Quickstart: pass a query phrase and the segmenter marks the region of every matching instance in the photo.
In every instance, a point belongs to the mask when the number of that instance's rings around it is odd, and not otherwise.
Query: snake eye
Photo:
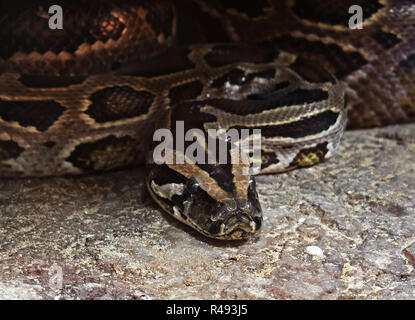
[[[186,189],[185,189],[188,193],[193,194],[197,192],[199,187],[199,184],[197,180],[193,177],[189,179],[186,184]]]

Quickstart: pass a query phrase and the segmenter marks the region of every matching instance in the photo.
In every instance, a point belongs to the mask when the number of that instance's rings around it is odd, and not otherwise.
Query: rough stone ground
[[[262,231],[252,239],[241,243],[228,243],[208,240],[159,211],[143,188],[144,169],[71,178],[0,180],[0,298],[95,299],[200,299],[402,299],[415,299],[415,126],[411,125],[348,132],[337,156],[330,161],[314,167],[281,174],[258,177],[258,189],[265,217]]]

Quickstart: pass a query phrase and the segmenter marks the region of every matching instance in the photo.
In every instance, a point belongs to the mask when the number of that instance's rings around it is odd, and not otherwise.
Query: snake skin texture
[[[156,109],[163,104],[163,98],[180,80],[161,79],[162,74],[192,69],[194,65],[181,49],[166,53],[168,47],[198,43],[261,42],[306,58],[324,67],[345,83],[349,128],[378,126],[413,121],[415,117],[415,1],[392,0],[378,1],[361,0],[336,3],[329,1],[280,1],[262,0],[248,4],[235,1],[217,1],[183,0],[173,2],[160,1],[121,1],[116,4],[109,1],[61,1],[65,11],[64,30],[49,30],[47,9],[54,1],[32,1],[13,6],[4,5],[0,18],[0,40],[8,45],[0,47],[0,172],[4,175],[55,175],[115,168],[143,163],[142,151],[150,137],[149,133],[158,116]],[[131,61],[136,61],[138,75],[146,77],[159,76],[160,80],[150,84],[148,80],[142,87],[152,86],[153,92],[136,89],[127,82],[121,83],[115,77],[98,80],[99,76],[110,72]],[[350,16],[348,9],[353,3],[363,7],[363,30],[351,30],[347,26]],[[104,159],[108,149],[125,154],[125,158]],[[234,52],[236,60],[249,59],[249,52]],[[137,118],[141,116],[149,120],[140,122],[137,130]],[[204,84],[206,80],[199,73],[196,77]],[[116,110],[109,107],[126,102]]]
[[[196,21],[203,21],[208,27],[200,27],[198,22],[191,23],[191,19],[185,20],[185,24],[178,28],[183,42],[195,42],[199,36],[192,30],[198,30],[205,35],[204,41],[239,41],[243,42],[260,41],[268,41],[276,45],[281,50],[285,50],[312,60],[317,64],[323,66],[346,84],[347,104],[349,122],[349,128],[361,128],[382,126],[396,123],[413,122],[415,118],[415,0],[356,0],[329,1],[313,0],[289,0],[285,1],[273,0],[254,1],[249,4],[223,0],[210,2],[196,1],[199,6],[191,6],[190,2],[184,6],[190,11],[202,8]],[[359,5],[363,10],[363,29],[349,29],[348,24],[351,15],[347,12],[352,5]],[[222,26],[226,31],[221,33]]]
[[[59,1],[64,11],[63,30],[48,28],[48,9],[55,1],[18,1],[13,6],[2,3],[0,9],[0,40],[7,45],[0,46],[0,176],[38,176],[76,174],[129,167],[148,163],[147,185],[151,194],[164,210],[208,236],[223,239],[240,239],[257,230],[263,221],[252,177],[243,177],[238,166],[158,166],[148,160],[146,151],[150,149],[154,129],[162,124],[171,126],[174,121],[184,120],[205,131],[210,128],[235,129],[260,128],[263,139],[261,173],[280,172],[321,162],[334,154],[346,124],[346,109],[349,128],[363,128],[415,121],[415,0],[345,0],[341,2],[310,0],[260,0],[247,3],[234,0],[187,0]],[[352,4],[363,8],[363,29],[352,29],[348,26]]]

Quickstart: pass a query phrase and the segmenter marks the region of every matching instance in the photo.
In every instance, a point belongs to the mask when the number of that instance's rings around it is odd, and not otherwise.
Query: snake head
[[[210,128],[223,129],[215,116],[202,111],[203,102],[190,102],[177,105],[174,109],[167,109],[159,124],[159,128],[153,136],[154,146],[149,151],[147,158],[147,187],[154,200],[167,212],[177,219],[209,237],[217,239],[234,240],[246,239],[260,228],[262,221],[262,213],[255,187],[255,179],[250,175],[256,173],[251,170],[251,162],[245,161],[240,156],[243,151],[247,154],[242,146],[242,135],[235,129],[237,134],[230,136],[211,133]]]
[[[210,219],[213,223],[210,224],[209,231],[211,237],[219,239],[234,240],[246,239],[258,230],[262,223],[262,212],[255,186],[255,181],[252,176],[249,180],[246,192],[246,197],[236,197],[230,198],[221,203],[218,203],[217,208],[210,211]],[[236,192],[232,193],[235,195]]]
[[[188,225],[206,236],[217,239],[230,240],[238,240],[247,239],[259,229],[262,223],[262,212],[255,187],[255,181],[253,177],[248,177],[244,190],[244,194],[241,194],[241,189],[236,188],[232,180],[216,180],[202,172],[197,173],[189,178],[184,177],[186,165],[181,168],[182,174],[165,165],[154,165],[149,168],[147,179],[148,190],[156,202],[167,212],[180,221]],[[226,175],[219,175],[224,179]]]

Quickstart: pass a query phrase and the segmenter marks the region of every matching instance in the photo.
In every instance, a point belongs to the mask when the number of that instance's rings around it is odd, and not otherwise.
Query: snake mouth
[[[251,217],[238,211],[225,220],[215,226],[220,231],[215,234],[213,234],[214,238],[232,240],[239,240],[246,239],[253,235],[260,227],[262,223],[262,217]]]

